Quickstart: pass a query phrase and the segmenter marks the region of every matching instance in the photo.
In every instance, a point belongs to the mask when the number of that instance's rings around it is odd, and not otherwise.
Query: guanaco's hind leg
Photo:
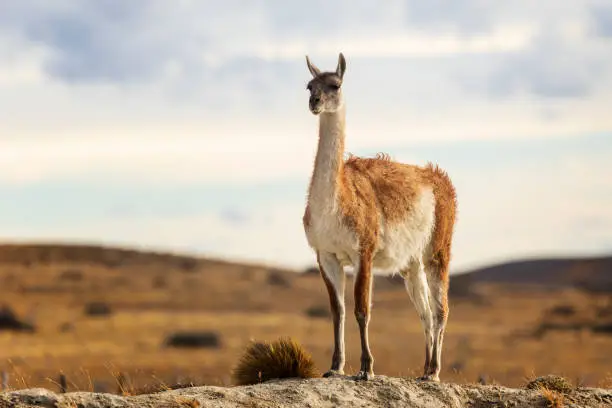
[[[330,303],[330,308],[332,313],[334,329],[334,351],[330,370],[323,374],[324,377],[329,377],[335,375],[342,375],[345,362],[344,327],[345,319],[345,306],[344,302],[345,280],[345,273],[338,260],[334,254],[326,253],[318,253],[317,256],[321,275],[328,291]]]
[[[449,308],[448,307],[448,277],[445,272],[441,273],[440,266],[432,266],[427,269],[427,274],[428,284],[430,292],[431,308],[433,316],[433,340],[434,338],[432,357],[429,367],[425,374],[426,379],[435,381],[439,381],[439,376],[441,369],[441,359],[444,334],[448,317]]]
[[[424,375],[420,379],[429,379],[428,375],[431,365],[431,363],[434,358],[433,354],[434,350],[435,338],[434,322],[430,300],[430,291],[422,259],[412,261],[408,268],[401,273],[405,280],[405,285],[408,293],[415,307],[423,327],[425,338],[425,352]]]
[[[374,360],[369,345],[368,326],[370,319],[371,298],[372,286],[372,253],[368,251],[363,251],[360,257],[359,266],[356,271],[354,291],[355,305],[355,315],[359,326],[362,350],[360,371],[356,375],[356,380],[368,380],[373,377],[373,364]]]

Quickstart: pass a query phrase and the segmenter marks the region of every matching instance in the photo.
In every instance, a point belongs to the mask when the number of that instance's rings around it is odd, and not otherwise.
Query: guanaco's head
[[[312,113],[317,115],[323,112],[335,112],[341,108],[343,104],[343,99],[341,89],[343,78],[346,68],[346,64],[344,56],[340,52],[337,67],[335,72],[321,72],[310,60],[308,56],[306,56],[307,67],[314,78],[308,83],[307,88],[310,93],[309,104],[309,108]]]

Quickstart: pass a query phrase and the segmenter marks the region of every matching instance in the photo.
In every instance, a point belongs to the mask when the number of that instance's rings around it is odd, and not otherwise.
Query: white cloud
[[[336,38],[314,41],[309,41],[302,39],[281,40],[271,43],[263,44],[255,49],[254,56],[272,60],[302,58],[307,54],[329,57],[337,57],[339,51],[356,58],[436,57],[458,54],[511,52],[523,49],[527,46],[533,34],[533,27],[527,26],[496,27],[491,33],[462,35],[426,33],[421,31],[411,31],[398,34],[375,35],[366,34],[356,35],[351,38]]]
[[[546,167],[533,160],[508,166],[490,167],[477,171],[450,166],[448,169],[457,187],[459,200],[459,213],[454,242],[452,270],[458,271],[495,262],[524,257],[547,255],[556,256],[605,253],[612,242],[612,218],[609,209],[612,204],[612,194],[607,177],[611,165],[603,158],[598,159],[580,154],[576,160],[569,160],[564,156],[545,161]],[[203,212],[198,214],[137,216],[129,214],[119,217],[86,220],[62,226],[61,234],[55,225],[7,225],[2,231],[3,238],[23,240],[56,240],[116,244],[199,253],[233,259],[301,268],[314,264],[314,256],[304,237],[301,221],[305,201],[288,201],[280,194],[269,198],[266,205],[250,206],[247,212],[240,212],[240,217],[230,217],[224,212]]]
[[[5,120],[0,129],[0,182],[26,183],[67,178],[105,177],[126,178],[148,183],[175,182],[213,182],[242,183],[308,176],[311,170],[317,142],[317,119],[306,110],[306,93],[299,87],[294,98],[304,100],[290,117],[270,116],[259,118],[246,114],[237,114],[238,119],[208,115],[203,119],[190,112],[183,117],[169,110],[169,119],[148,119],[164,109],[159,106],[140,107],[134,118],[126,118],[123,111],[131,102],[121,104],[105,113],[96,111],[96,103],[87,108],[88,96],[82,106],[74,106],[75,110],[86,109],[71,119],[72,105],[58,112],[53,112],[53,101],[45,102],[53,114],[33,122],[27,121],[28,114],[24,111],[5,111]],[[579,140],[583,135],[610,131],[612,123],[604,97],[593,98],[589,101],[571,100],[543,103],[531,97],[522,97],[518,103],[489,103],[468,98],[463,105],[443,104],[436,110],[389,110],[383,105],[364,112],[354,111],[351,104],[354,90],[350,88],[348,120],[347,150],[372,155],[379,151],[391,151],[427,144],[475,140],[532,139],[555,139],[561,137],[574,137]],[[116,122],[110,121],[114,114],[118,117]]]
[[[442,162],[457,187],[459,208],[454,244],[453,271],[461,271],[468,268],[519,257],[548,255],[561,256],[606,253],[612,244],[612,190],[608,176],[612,170],[609,158],[611,144],[604,138],[590,138],[583,146],[577,140],[552,141],[549,148],[546,142],[471,142],[472,149],[460,147],[455,158],[452,148],[446,147]],[[17,204],[30,208],[16,218],[26,219],[34,213],[39,220],[45,210],[55,222],[18,222],[7,214],[2,233],[3,239],[40,240],[55,239],[130,245],[201,253],[229,258],[302,268],[313,263],[314,257],[304,238],[301,221],[307,185],[307,179],[297,178],[292,182],[296,189],[305,193],[287,192],[287,187],[269,188],[255,199],[249,194],[240,195],[241,184],[234,185],[231,193],[221,187],[205,197],[220,195],[221,209],[198,209],[191,206],[178,206],[181,210],[172,211],[172,202],[180,202],[191,197],[194,191],[208,191],[205,184],[188,184],[179,190],[150,188],[130,199],[121,196],[122,189],[107,190],[118,197],[107,202],[107,211],[101,208],[83,212],[79,207],[91,201],[78,199],[78,193],[73,192],[67,201],[52,195],[65,190],[54,188],[48,189],[50,204],[36,204],[26,201],[38,195],[24,195]],[[112,181],[127,187],[133,185],[137,190],[144,187],[125,177]],[[415,161],[412,153],[397,154],[398,160]],[[118,215],[114,205],[130,205],[127,210]],[[162,201],[154,205],[147,201],[147,197],[156,197]],[[247,188],[254,195],[258,188],[256,184]],[[51,210],[48,206],[63,205],[67,208]],[[79,214],[77,221],[71,221],[74,213]],[[233,199],[223,198],[224,191]],[[37,191],[33,186],[27,191]]]
[[[348,106],[348,150],[372,153],[475,140],[550,140],[551,146],[563,136],[580,141],[587,134],[612,132],[612,60],[606,3],[586,1],[568,2],[483,2],[479,0],[391,1],[311,1],[306,3],[215,1],[143,1],[9,0],[0,3],[0,184],[26,186],[77,179],[152,185],[240,185],[308,178],[316,144],[316,118],[307,112],[305,53],[325,70],[334,68],[338,51],[344,51],[349,63],[344,87]],[[510,173],[471,174],[465,166],[451,169],[461,185],[461,214],[457,243],[457,267],[513,255],[538,251],[595,250],[611,240],[601,225],[608,226],[609,183],[601,177],[610,167],[590,156],[564,160],[565,165],[547,170],[541,162],[529,169],[516,168]],[[64,227],[60,237],[55,229],[24,225],[2,231],[8,237],[51,237],[145,243],[165,247],[206,248],[223,254],[300,264],[312,258],[301,239],[301,202],[271,208],[252,208],[245,224],[211,214],[89,221]],[[416,155],[396,158],[422,162],[432,158]],[[573,233],[559,233],[560,224]],[[597,190],[608,192],[604,197],[592,193]]]
[[[0,182],[11,183],[30,183],[39,181],[94,177],[113,178],[126,178],[151,183],[174,182],[222,182],[227,183],[261,181],[307,174],[312,165],[316,143],[315,131],[310,137],[300,137],[285,129],[271,128],[270,132],[262,132],[262,127],[251,132],[242,124],[214,126],[199,123],[196,127],[180,124],[119,128],[108,126],[93,131],[81,130],[70,130],[59,135],[48,135],[48,139],[27,138],[22,140],[0,141]]]
[[[13,88],[42,83],[45,76],[41,64],[45,56],[44,49],[17,39],[0,35],[0,89],[9,87]]]
[[[203,182],[246,183],[308,176],[311,170],[317,142],[317,119],[307,112],[304,105],[301,116],[290,122],[280,118],[272,123],[249,117],[230,123],[207,123],[194,119],[152,124],[106,124],[90,129],[86,126],[56,130],[35,129],[29,137],[0,140],[0,182],[29,183],[48,180],[95,177],[130,179],[143,183],[184,182]],[[372,118],[349,114],[347,150],[372,155],[379,151],[392,151],[426,144],[476,140],[550,139],[552,144],[559,136],[581,138],[584,133],[598,133],[612,128],[605,104],[591,105],[587,103],[573,102],[558,103],[552,109],[561,117],[551,121],[544,116],[536,102],[526,99],[524,103],[505,107],[480,105],[480,110],[457,107],[456,111],[431,112],[415,117],[399,118],[372,113]]]
[[[223,214],[209,213],[187,216],[153,217],[126,217],[87,221],[76,224],[66,225],[60,235],[55,227],[43,228],[33,226],[11,227],[3,231],[0,237],[18,241],[36,241],[85,242],[101,244],[137,246],[147,249],[158,249],[192,253],[202,253],[211,256],[299,268],[311,265],[315,258],[308,246],[302,228],[303,203],[281,203],[272,203],[267,207],[254,209],[249,215],[248,222],[237,222],[230,220]]]

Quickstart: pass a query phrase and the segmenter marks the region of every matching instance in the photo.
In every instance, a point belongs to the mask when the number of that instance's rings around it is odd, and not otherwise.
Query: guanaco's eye
[[[340,87],[341,86],[336,84],[333,84],[329,85],[329,88],[335,91],[337,91]]]

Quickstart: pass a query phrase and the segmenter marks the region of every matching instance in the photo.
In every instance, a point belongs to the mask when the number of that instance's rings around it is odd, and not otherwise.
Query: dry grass
[[[551,390],[547,388],[540,388],[540,392],[545,401],[547,407],[552,408],[563,408],[564,406],[565,396],[557,391]]]
[[[547,407],[552,408],[563,408],[567,395],[572,393],[576,388],[564,377],[556,375],[546,375],[531,379],[525,386],[527,389],[538,390],[542,396]]]
[[[603,379],[598,383],[598,387],[610,389],[612,389],[612,374],[607,374],[604,379]]]
[[[296,378],[312,378],[320,376],[311,357],[302,346],[295,341],[289,338],[282,338],[278,340],[270,343],[264,342],[255,342],[248,346],[240,360],[232,372],[235,385],[248,385],[260,383],[273,379]]]
[[[574,389],[573,385],[565,378],[561,376],[553,375],[548,375],[544,376],[541,376],[531,380],[526,385],[526,389],[546,389],[548,390],[566,394],[571,393]]]
[[[0,288],[3,303],[11,307],[17,315],[35,324],[37,331],[33,333],[0,331],[0,370],[8,371],[10,388],[46,387],[57,391],[57,386],[47,379],[57,381],[60,370],[66,374],[69,391],[94,389],[118,392],[118,372],[128,377],[131,385],[124,386],[130,394],[160,384],[230,385],[231,369],[252,338],[268,343],[284,335],[296,339],[309,351],[317,367],[328,367],[334,350],[331,319],[311,318],[303,312],[313,305],[328,305],[328,295],[318,273],[288,276],[290,287],[269,284],[270,274],[290,273],[261,267],[202,261],[195,266],[170,258],[159,258],[134,255],[134,259],[107,258],[101,263],[57,259],[51,263],[0,264]],[[585,293],[575,290],[554,291],[490,285],[475,288],[487,304],[451,297],[451,311],[445,342],[441,377],[443,381],[476,382],[480,376],[508,386],[521,386],[528,374],[562,373],[569,378],[579,378],[587,386],[598,386],[610,375],[612,355],[601,351],[612,349],[612,336],[593,332],[549,331],[540,339],[519,334],[533,330],[549,310],[560,304],[573,306],[580,314],[609,301],[610,295]],[[377,373],[392,376],[419,375],[423,362],[424,339],[420,321],[402,285],[392,285],[375,281],[370,338]],[[184,331],[214,331],[223,340],[218,348],[165,348],[164,342],[170,334]],[[351,313],[347,313],[346,332],[347,374],[353,374],[359,367],[360,348],[358,328]],[[83,314],[85,304],[104,301],[114,312],[101,319]],[[61,276],[69,269],[80,271],[80,280],[65,279]],[[347,311],[353,310],[351,291],[347,295]],[[164,276],[164,285],[159,285],[159,276]],[[62,329],[68,323],[71,330]]]
[[[199,401],[197,399],[184,397],[178,395],[175,399],[176,404],[180,407],[183,408],[199,408],[201,405]]]
[[[76,402],[69,399],[65,399],[55,404],[55,408],[78,408],[79,406]]]

